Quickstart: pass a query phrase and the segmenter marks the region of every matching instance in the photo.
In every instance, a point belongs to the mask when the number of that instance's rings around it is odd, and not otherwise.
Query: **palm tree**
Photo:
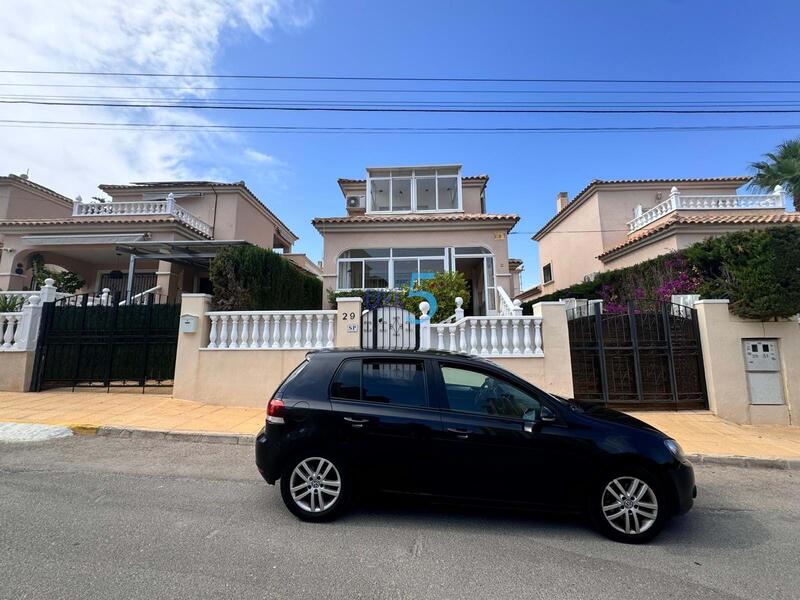
[[[781,143],[774,153],[768,153],[764,156],[769,160],[752,162],[751,167],[755,169],[756,173],[750,181],[750,187],[772,190],[777,185],[781,185],[786,193],[793,198],[795,210],[800,210],[800,138]]]

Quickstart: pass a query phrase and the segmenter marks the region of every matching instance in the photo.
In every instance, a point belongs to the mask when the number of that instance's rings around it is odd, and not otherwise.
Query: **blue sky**
[[[287,19],[278,7],[283,1],[253,0],[272,21],[253,23],[243,4],[214,0],[220,11],[211,25],[193,26],[191,10],[204,11],[209,4],[175,0],[173,10],[158,8],[180,33],[194,26],[193,37],[213,28],[213,44],[198,50],[205,72],[310,75],[590,78],[800,79],[800,43],[789,25],[800,21],[800,3],[792,1],[556,1],[433,2],[315,1]],[[312,217],[344,214],[344,203],[335,181],[339,177],[362,177],[367,165],[462,163],[464,174],[490,174],[487,201],[490,212],[515,212],[523,218],[510,238],[511,255],[525,260],[524,286],[539,282],[536,248],[529,235],[553,215],[556,192],[566,189],[572,196],[591,179],[722,176],[748,173],[747,164],[797,131],[742,131],[737,132],[591,133],[516,135],[465,135],[243,134],[224,152],[212,144],[184,157],[183,172],[244,180],[301,238],[295,249],[321,259],[322,240],[310,224]],[[800,123],[800,115],[467,115],[286,113],[226,111],[202,116],[222,124],[382,126],[603,126]],[[613,96],[588,93],[610,89],[674,91],[688,86],[629,84],[625,86],[544,83],[523,85],[497,84],[494,89],[566,90],[572,94],[533,95],[298,92],[212,92],[213,97],[337,100],[521,100],[664,100],[664,95],[650,94]],[[226,81],[217,84],[297,87],[487,89],[487,84],[452,84]],[[132,40],[130,53],[113,48],[102,57],[68,57],[60,63],[71,67],[106,66],[112,53],[129,57],[134,67],[158,68],[177,36],[170,32],[161,48],[140,60],[133,58],[144,37]],[[138,164],[135,174],[121,163],[84,177],[93,183],[163,176],[154,167]],[[800,85],[738,85],[700,87],[709,90],[798,90],[793,94],[766,96],[770,99],[791,100],[800,95]],[[19,46],[4,54],[0,43],[0,57],[20,68],[30,63]],[[52,162],[38,171],[44,183],[58,182]],[[148,148],[155,152],[169,141],[164,133],[148,138]],[[192,69],[194,64],[174,56],[163,68]],[[123,21],[138,18],[124,3],[115,1]],[[55,50],[43,44],[42,58],[35,66],[49,65]],[[9,171],[24,171],[27,165],[8,154]],[[40,2],[43,20],[50,18],[54,7]],[[97,22],[95,42],[102,45],[104,25]],[[720,95],[691,95],[692,100],[720,100]],[[158,20],[147,18],[141,27],[160,27]],[[143,146],[139,142],[124,155],[133,157]],[[764,100],[760,94],[726,98]],[[60,25],[61,35],[69,35],[69,25]],[[24,150],[30,135],[18,142]],[[151,164],[164,165],[164,155]],[[65,43],[57,51],[78,46]],[[126,35],[138,28],[123,27]],[[667,100],[686,100],[678,94]]]

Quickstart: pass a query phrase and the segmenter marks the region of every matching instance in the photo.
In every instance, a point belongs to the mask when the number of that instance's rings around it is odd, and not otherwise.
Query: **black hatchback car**
[[[282,383],[268,404],[266,425],[256,440],[256,462],[259,472],[270,485],[280,480],[281,495],[289,510],[303,521],[329,521],[346,510],[356,485],[389,491],[431,495],[468,503],[480,502],[570,512],[587,511],[595,525],[608,537],[622,542],[644,542],[653,538],[670,516],[690,510],[696,493],[693,469],[675,441],[639,420],[608,408],[583,406],[545,392],[488,361],[444,352],[334,350],[309,353],[305,361]]]

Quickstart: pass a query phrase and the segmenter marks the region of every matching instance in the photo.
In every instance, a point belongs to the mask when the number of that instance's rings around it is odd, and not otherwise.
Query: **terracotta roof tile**
[[[24,177],[12,174],[0,177],[0,183],[4,180],[15,182],[21,185],[26,186],[68,203],[71,205],[73,201],[65,196],[53,190]]]
[[[449,214],[400,214],[370,215],[366,214],[335,217],[326,217],[316,218],[311,221],[314,226],[322,224],[357,223],[411,223],[416,222],[420,223],[435,222],[479,222],[502,221],[511,221],[515,223],[519,220],[519,216],[515,214],[453,213]]]
[[[723,183],[727,182],[743,184],[750,180],[751,176],[732,176],[728,177],[692,178],[682,178],[630,179],[605,180],[597,179],[593,179],[581,190],[577,193],[564,209],[558,212],[545,223],[531,238],[535,240],[550,227],[559,221],[571,209],[577,206],[588,196],[588,192],[594,188],[605,185],[636,184],[651,184],[655,183],[672,184],[695,183]]]
[[[800,223],[800,213],[775,213],[764,215],[684,215],[676,214],[657,226],[642,232],[628,239],[624,242],[600,254],[597,258],[601,259],[622,249],[635,244],[642,240],[650,237],[657,233],[677,225],[752,225],[785,224]]]

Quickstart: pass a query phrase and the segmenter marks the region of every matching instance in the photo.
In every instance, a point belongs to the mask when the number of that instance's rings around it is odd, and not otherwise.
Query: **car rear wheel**
[[[662,528],[668,516],[667,501],[656,479],[644,470],[634,469],[626,469],[604,477],[596,487],[591,499],[591,512],[594,523],[602,533],[611,539],[626,543],[645,543],[654,538]]]
[[[316,522],[328,521],[337,518],[348,506],[350,495],[350,484],[349,473],[342,461],[332,455],[320,452],[302,455],[289,462],[281,478],[281,495],[288,509],[301,520]]]

